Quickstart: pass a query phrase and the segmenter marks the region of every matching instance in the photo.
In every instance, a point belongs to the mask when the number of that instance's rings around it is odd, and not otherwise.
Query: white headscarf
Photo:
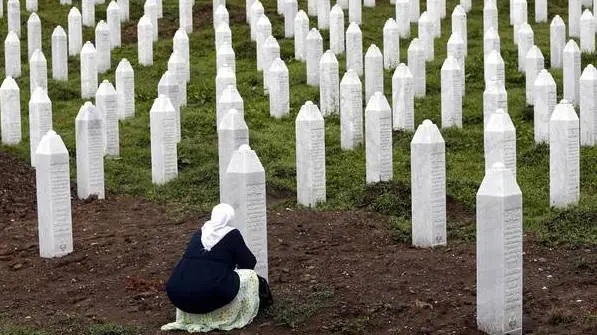
[[[229,225],[234,218],[235,214],[233,207],[225,203],[221,203],[212,209],[211,219],[205,223],[201,229],[202,231],[201,241],[205,250],[210,251],[226,234],[235,229]]]

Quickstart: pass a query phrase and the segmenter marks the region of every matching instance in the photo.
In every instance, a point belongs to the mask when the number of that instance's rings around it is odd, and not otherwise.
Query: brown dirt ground
[[[394,242],[383,216],[362,212],[320,212],[301,210],[273,210],[268,213],[270,280],[276,300],[275,306],[243,330],[231,332],[237,334],[477,334],[475,327],[475,245],[453,240],[449,247],[423,250]],[[163,290],[163,284],[192,233],[206,218],[200,215],[177,221],[168,218],[163,207],[142,199],[109,195],[107,200],[73,201],[73,217],[75,252],[61,259],[42,259],[38,257],[35,202],[35,174],[28,165],[5,153],[0,154],[0,321],[57,331],[61,334],[81,334],[69,326],[76,323],[89,324],[109,322],[140,326],[140,334],[165,334],[158,331],[160,325],[172,321],[175,313]],[[597,334],[597,250],[588,248],[573,250],[550,249],[539,245],[529,237],[525,238],[524,315],[525,334]]]

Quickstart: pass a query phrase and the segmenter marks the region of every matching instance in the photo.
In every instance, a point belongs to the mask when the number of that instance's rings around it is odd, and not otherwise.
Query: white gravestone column
[[[338,4],[340,5],[343,10],[348,10],[349,8],[349,0],[338,0],[337,3]]]
[[[563,51],[566,44],[566,27],[564,22],[560,16],[557,14],[551,22],[550,27],[550,58],[551,68],[562,68],[562,63]]]
[[[60,136],[51,130],[44,135],[39,144],[36,153],[36,178],[38,225],[40,257],[45,258],[61,257],[73,252],[70,181],[69,154]]]
[[[477,220],[476,236],[477,274],[477,324],[479,329],[489,334],[522,334],[523,267],[522,226],[523,215],[521,191],[512,172],[501,163],[496,163],[487,171],[476,196]]]
[[[349,0],[349,22],[352,23],[354,22],[355,24],[360,25],[362,20],[362,1],[360,0]],[[316,0],[311,0],[314,1]]]
[[[118,105],[119,119],[126,119],[134,117],[135,113],[135,82],[134,71],[129,61],[124,57],[119,63],[115,72],[115,81],[118,100]]]
[[[221,95],[217,103],[216,109],[216,113],[217,125],[221,123],[224,116],[229,110],[234,109],[240,113],[244,115],[244,104],[243,100],[235,86],[229,84],[224,90]]]
[[[464,45],[464,55],[466,56],[468,53],[468,38],[467,21],[467,17],[466,12],[462,6],[456,6],[453,12],[451,17],[452,21],[452,34],[456,33],[460,36],[463,41]]]
[[[460,4],[465,11],[466,12],[468,13],[472,8],[472,0],[461,0],[460,3]]]
[[[486,171],[490,169],[495,163],[501,163],[512,172],[516,179],[516,130],[509,114],[501,109],[499,109],[491,114],[484,133],[484,142],[485,164]]]
[[[499,53],[501,52],[500,39],[499,35],[497,33],[493,27],[492,27],[485,33],[484,38],[484,55],[486,56],[491,52],[495,50]]]
[[[151,108],[150,113],[151,154],[152,172],[152,184],[162,185],[177,177],[178,173],[177,158],[177,144],[175,131],[176,123],[175,110],[170,101],[166,96],[160,95],[154,102]]]
[[[34,51],[38,49],[42,51],[42,35],[41,22],[39,17],[36,13],[32,13],[29,18],[27,22],[27,31],[28,53],[28,59],[32,56]]]
[[[158,24],[157,5],[157,1],[155,0],[146,0],[144,4],[144,16],[150,17],[149,18],[153,29],[152,34],[153,32],[153,41],[157,43],[158,37]]]
[[[216,76],[216,101],[218,101],[220,96],[225,88],[229,85],[236,87],[236,76],[230,67],[223,66],[225,67],[220,68]]]
[[[108,26],[110,35],[111,47],[113,49],[121,46],[121,32],[120,9],[115,1],[111,1],[106,11],[107,21]]]
[[[325,130],[324,119],[318,108],[311,101],[307,101],[301,108],[295,121],[296,133],[296,163],[297,185],[297,203],[304,206],[313,207],[326,200],[326,176],[325,153]]]
[[[38,11],[38,1],[36,0],[26,0],[25,2],[26,10],[29,12],[34,12]]]
[[[533,120],[534,126],[534,137],[535,143],[547,143],[549,139],[549,121],[557,102],[557,89],[556,84],[551,74],[546,70],[542,70],[537,76],[534,86],[534,116]]]
[[[411,42],[408,48],[408,67],[413,74],[414,86],[415,97],[424,97],[426,94],[426,73],[425,54],[424,50],[420,44],[420,40],[418,38],[414,38]]]
[[[500,85],[505,87],[505,68],[504,61],[500,53],[496,51],[492,51],[487,55],[485,56],[484,65],[484,74],[485,84],[487,85],[488,82],[494,78],[500,83]]]
[[[341,146],[342,150],[354,150],[363,142],[363,107],[362,84],[357,73],[353,69],[349,69],[344,75],[340,84],[340,118]]]
[[[20,1],[16,0],[7,0],[7,21],[8,31],[13,31],[20,39],[21,35]]]
[[[295,59],[302,61],[306,61],[306,38],[309,31],[309,19],[306,13],[303,10],[299,10],[294,19],[294,45]]]
[[[44,89],[38,87],[33,93],[29,101],[29,126],[30,148],[31,165],[35,167],[37,147],[41,139],[48,131],[52,129],[52,104],[47,94]]]
[[[277,41],[274,37],[270,35],[265,41],[263,47],[263,80],[264,94],[267,95],[269,94],[269,70],[272,64],[273,60],[280,57],[280,47]]]
[[[235,151],[242,145],[249,145],[249,130],[244,118],[243,114],[234,109],[231,109],[226,112],[217,128],[218,140],[219,175],[219,184],[220,190],[224,190],[224,179],[226,171],[233,153]],[[220,197],[223,195],[223,191],[221,191]]]
[[[448,56],[444,62],[441,69],[441,127],[446,128],[453,127],[462,128],[462,88],[460,87],[461,75],[461,71],[458,62],[455,58]]]
[[[563,88],[563,96],[568,102],[574,105],[579,103],[579,81],[581,73],[581,57],[579,48],[575,41],[571,39],[566,45],[563,51],[563,79],[564,83]]]
[[[256,27],[257,23],[260,18],[260,17],[264,15],[264,9],[262,4],[259,0],[255,0],[255,1],[251,6],[250,12],[251,12],[250,28],[250,32],[251,40],[256,41]]]
[[[12,145],[19,144],[22,138],[21,131],[21,116],[20,91],[16,81],[11,77],[9,76],[5,78],[0,87],[0,116],[1,126],[0,131],[2,143],[6,145]]]
[[[97,55],[97,63],[98,73],[102,74],[107,71],[111,68],[111,52],[110,31],[108,26],[102,19],[97,25],[95,32],[95,44]]]
[[[321,30],[326,30],[329,28],[330,10],[330,0],[317,0],[317,13],[318,29]]]
[[[4,47],[5,75],[10,77],[17,78],[21,76],[21,58],[20,41],[17,35],[14,31],[9,31],[5,40]]]
[[[245,20],[250,26],[251,20],[251,10],[252,6],[255,2],[255,0],[246,0],[245,3],[245,12],[246,16]],[[194,0],[190,0],[193,1],[194,3]]]
[[[320,100],[321,114],[325,117],[330,115],[339,113],[340,104],[339,81],[340,83],[339,74],[339,64],[334,54],[330,49],[321,56],[319,69],[320,73],[319,75],[320,79]]]
[[[498,110],[498,109],[502,109],[506,114],[508,111],[508,101],[507,92],[504,86],[498,81],[496,77],[493,77],[493,79],[487,82],[485,90],[483,94],[483,111],[484,129],[486,128],[490,118],[492,114]]]
[[[182,107],[187,105],[187,85],[185,71],[185,62],[183,57],[175,50],[171,55],[168,61],[168,71],[172,71],[175,75],[177,81],[179,85],[179,103]]]
[[[176,76],[172,71],[166,71],[162,76],[158,84],[158,97],[163,95],[167,97],[174,108],[175,112],[175,118],[176,122],[175,131],[175,135],[177,143],[181,141],[181,134],[180,111],[180,105],[179,98],[180,100],[179,86],[177,81]]]
[[[383,29],[383,45],[384,67],[386,70],[390,70],[395,69],[400,62],[399,30],[398,26],[396,22],[393,18],[389,18],[386,22]]]
[[[268,276],[267,234],[266,190],[265,171],[256,153],[247,145],[243,144],[233,153],[226,171],[221,198],[222,202],[232,205],[235,210],[235,218],[232,225],[239,230],[249,248],[257,259],[256,272],[267,280]]]
[[[319,32],[316,28],[312,28],[308,34],[306,40],[306,63],[307,81],[307,85],[312,86],[319,86],[319,67],[320,59],[323,53],[323,41],[322,37]]]
[[[284,22],[285,38],[290,38],[294,37],[295,31],[295,24],[294,24],[296,16],[298,12],[298,5],[297,0],[284,0]]]
[[[513,12],[513,38],[514,44],[518,44],[519,35],[520,29],[524,24],[528,24],[528,17],[527,4],[526,0],[513,0],[511,8]]]
[[[118,3],[121,13],[121,23],[128,22],[130,18],[130,9],[129,0],[117,0],[117,5]]]
[[[81,0],[82,22],[85,27],[89,27],[91,28],[95,27],[95,0]]]
[[[176,32],[173,39],[173,50],[177,52],[182,55],[185,62],[185,74],[186,82],[190,82],[190,45],[188,36],[185,30],[180,27]],[[235,68],[233,61],[232,67]],[[219,51],[219,48],[215,49]]]
[[[229,13],[225,6],[226,5],[220,5],[216,7],[216,8],[213,19],[213,25],[214,29],[218,27],[219,24],[223,22],[227,24],[229,24]]]
[[[441,0],[427,0],[427,7],[426,11],[432,23],[433,28],[432,29],[432,34],[433,38],[441,36],[441,15],[440,10],[441,3],[440,5]],[[422,20],[419,18],[419,22]],[[421,38],[420,35],[419,33],[419,38]],[[423,16],[423,14],[420,15]]]
[[[349,26],[346,32],[346,68],[355,70],[358,75],[362,76],[364,71],[363,68],[363,58],[362,33],[359,27],[356,23],[352,22]]]
[[[422,13],[418,23],[419,42],[424,49],[425,53],[425,61],[434,61],[434,41],[433,22],[431,17],[427,11]]]
[[[269,78],[270,82],[269,87],[270,116],[277,118],[281,118],[289,114],[290,110],[289,101],[290,101],[289,82],[289,72],[283,60],[278,57],[273,61],[269,71]]]
[[[582,8],[580,0],[569,0],[568,3],[569,8],[568,13],[569,37],[580,37],[580,20]]]
[[[534,86],[536,78],[539,72],[544,69],[544,59],[543,55],[538,47],[534,44],[528,52],[526,56],[526,66],[525,70],[526,84],[526,103],[529,105],[534,105],[534,101],[533,96]]]
[[[236,70],[235,61],[235,53],[231,45],[227,44],[224,44],[218,49],[216,62],[217,66],[216,70],[224,66],[228,66],[232,68],[233,72],[234,71]]]
[[[461,95],[464,96],[465,94],[465,47],[463,41],[458,33],[452,33],[448,41],[447,46],[447,56],[452,57],[457,60],[460,71],[460,77],[458,85],[461,89]]]
[[[383,93],[379,92],[375,93],[368,102],[365,113],[365,127],[366,171],[366,181],[368,184],[383,181],[390,181],[393,177],[392,130],[392,117],[391,109]]]
[[[549,139],[550,147],[550,207],[564,208],[578,203],[580,195],[580,163],[579,120],[572,105],[563,100],[555,108],[551,118],[549,127],[550,131]]]
[[[80,109],[75,121],[76,145],[77,194],[79,199],[86,199],[92,195],[97,195],[98,199],[105,199],[104,174],[103,121],[100,112],[91,102],[87,101]]]
[[[525,65],[526,55],[530,49],[534,44],[534,34],[532,28],[527,23],[523,23],[519,29],[518,42],[518,71],[524,73],[525,71]]]
[[[267,16],[263,15],[257,20],[255,31],[256,29],[256,63],[258,71],[263,71],[263,45],[265,41],[272,33],[272,26],[270,21]]]
[[[592,14],[590,10],[586,9],[583,13],[580,19],[580,48],[583,53],[594,53],[595,49],[595,19]]]
[[[414,79],[410,70],[406,64],[402,63],[399,64],[394,73],[392,79],[392,99],[393,121],[393,130],[414,131]]]
[[[344,53],[345,43],[345,35],[344,14],[340,5],[336,4],[331,10],[330,15],[330,24],[329,28],[330,40],[330,48],[334,54],[338,55]]]
[[[194,0],[179,0],[179,14],[180,28],[183,28],[189,34],[193,32],[193,6]]]
[[[230,28],[228,24],[224,22],[223,22],[216,28],[215,33],[215,48],[218,49],[225,44],[227,44],[232,45],[232,33]]]
[[[97,54],[96,50],[93,44],[89,41],[87,41],[81,50],[80,55],[80,67],[81,89],[81,97],[85,99],[94,97],[98,87]]]
[[[446,181],[445,142],[438,128],[429,120],[424,120],[422,124],[418,126],[410,145],[411,151],[412,237],[412,242],[415,247],[433,247],[447,244],[446,213]]]
[[[79,54],[81,50],[82,46],[82,27],[81,14],[76,7],[72,7],[68,15],[68,40],[69,56],[74,56]]]
[[[64,81],[68,80],[68,57],[67,36],[65,31],[61,26],[57,26],[54,30],[52,34],[52,78],[55,80]]]
[[[597,144],[597,69],[592,64],[588,64],[580,77],[580,126],[581,130],[580,137],[581,145],[586,146],[593,146]]]
[[[396,0],[395,12],[396,22],[398,26],[399,32],[399,36],[402,38],[406,38],[410,37],[410,25],[411,21],[410,16],[410,10],[409,12],[410,5],[409,0]],[[418,16],[417,19],[418,22]]]
[[[538,23],[543,23],[547,22],[548,18],[548,7],[547,0],[535,0],[535,22]]]
[[[483,13],[484,33],[486,33],[492,27],[497,33],[498,29],[498,15],[497,6],[494,0],[486,0],[484,3]]]
[[[375,92],[384,92],[384,79],[383,60],[383,56],[380,51],[378,47],[373,43],[368,49],[365,58],[365,100],[368,101],[372,97]]]
[[[145,66],[149,66],[153,65],[153,30],[152,25],[150,20],[147,16],[143,16],[139,21],[137,27],[138,49],[138,60],[140,65]]]
[[[30,92],[32,93],[38,87],[40,87],[47,91],[48,87],[47,80],[47,61],[44,55],[40,49],[36,49],[29,61],[30,75]]]
[[[104,153],[108,156],[119,157],[119,133],[118,108],[118,103],[117,94],[113,86],[108,80],[104,80],[99,87],[96,94],[96,105],[104,123],[104,130],[105,148]]]
[[[409,0],[409,4],[410,22],[415,24],[418,20],[420,16],[420,0]]]
[[[318,0],[307,0],[307,12],[309,16],[317,16],[318,4]]]

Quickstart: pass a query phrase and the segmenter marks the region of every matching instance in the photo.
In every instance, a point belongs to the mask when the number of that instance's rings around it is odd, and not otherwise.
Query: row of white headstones
[[[324,54],[322,37],[317,29],[309,30],[308,16],[297,8],[296,1],[288,0],[277,10],[285,15],[285,36],[295,38],[295,58],[306,61],[308,85],[320,86],[320,109],[310,101],[304,104],[296,119],[297,195],[298,203],[310,206],[325,200],[325,167],[324,116],[340,111],[343,149],[353,149],[362,142],[362,87],[359,77],[363,72],[362,39],[360,28],[360,2],[349,2],[349,19],[354,18],[345,34],[342,2],[330,10],[328,1],[317,1],[318,28],[329,29],[331,50]],[[374,44],[369,48],[364,61],[366,111],[365,130],[367,183],[392,179],[392,129],[414,130],[414,96],[425,96],[425,62],[434,59],[433,42],[441,33],[439,29],[445,3],[430,1],[418,20],[420,37],[412,40],[408,52],[408,65],[399,64],[399,38],[408,37],[409,31],[404,26],[406,8],[411,9],[412,2],[396,0],[396,20],[389,19],[384,28],[384,55]],[[484,13],[486,63],[485,78],[487,88],[484,96],[485,154],[488,171],[478,194],[478,244],[491,229],[502,226],[502,239],[492,238],[484,244],[510,245],[499,255],[482,252],[479,257],[494,265],[496,259],[516,259],[513,269],[521,267],[521,253],[522,209],[520,192],[515,180],[515,128],[507,112],[503,61],[499,53],[499,36],[497,32],[497,9],[494,2],[486,0]],[[242,96],[237,91],[228,15],[224,4],[218,3],[214,12],[218,66],[216,82],[220,170],[221,200],[232,204],[238,211],[238,226],[259,259],[258,272],[267,277],[267,242],[265,224],[265,174],[257,155],[248,146],[248,128],[244,121]],[[97,89],[97,74],[110,69],[110,49],[118,45],[119,25],[100,22],[96,28],[95,48],[89,41],[81,49],[81,97],[96,96],[96,107],[86,101],[77,118],[77,177],[79,196],[84,198],[92,194],[103,197],[103,155],[118,155],[118,120],[134,114],[134,77],[129,63],[124,59],[121,64],[128,79],[120,86],[117,69],[117,90],[105,81]],[[533,46],[532,31],[526,21],[526,1],[514,0],[511,8],[524,14],[513,19],[519,51],[519,69],[527,75],[527,102],[535,105],[536,141],[550,141],[552,205],[566,205],[578,201],[578,150],[579,124],[573,106],[565,102],[555,107],[555,83],[544,67],[540,50]],[[422,247],[446,244],[445,209],[445,144],[438,127],[426,119],[418,128],[411,144],[411,163],[413,202],[413,244]],[[36,148],[32,141],[32,164],[38,168],[38,202],[52,204],[46,208],[40,207],[40,251],[43,257],[60,256],[72,251],[68,154],[59,136],[50,131]],[[152,153],[152,173],[154,182],[163,183],[177,176],[176,142],[180,139],[180,109],[188,78],[188,21],[181,18],[180,44],[187,44],[177,52],[176,40],[168,71],[160,81],[159,95],[151,110]],[[272,35],[271,25],[259,0],[247,5],[252,35],[257,43],[257,67],[264,72],[264,89],[270,96],[270,113],[276,118],[289,113],[288,69],[279,57],[279,45]],[[464,59],[466,55],[466,15],[471,3],[464,1],[452,14],[452,35],[448,43],[448,57],[442,68],[442,127],[462,127],[462,98],[464,94]],[[561,57],[564,69],[564,96],[577,103],[580,90],[585,85],[587,114],[591,118],[594,104],[595,69],[589,66],[583,75],[586,85],[580,75],[580,51],[573,40],[564,49],[560,18],[556,17],[552,24],[552,66],[557,66]],[[51,104],[48,99],[45,59],[39,48],[33,50],[30,61],[31,67],[33,115],[39,117],[30,124],[51,129]],[[153,64],[152,44],[157,36],[157,15],[155,0],[148,0],[138,25],[139,64]],[[14,118],[4,116],[4,111],[19,111],[18,132],[20,141],[20,107],[15,105],[15,82],[7,77],[2,89],[3,143],[5,118],[15,125]],[[392,108],[383,94],[383,66],[396,69],[393,79]],[[488,296],[506,288],[480,286],[479,309],[497,307]],[[64,67],[54,67],[54,58],[66,57],[65,41],[52,38],[53,74]],[[69,44],[81,30],[76,8],[69,13]],[[348,70],[340,83],[335,54],[343,53],[345,44]],[[489,313],[479,313],[480,327],[490,321]],[[594,139],[592,122],[586,122],[588,138]],[[493,277],[494,268],[481,261],[479,269],[486,265]],[[495,208],[505,208],[503,215],[495,215]],[[19,41],[14,30],[10,42]],[[119,5],[113,1],[108,8]]]

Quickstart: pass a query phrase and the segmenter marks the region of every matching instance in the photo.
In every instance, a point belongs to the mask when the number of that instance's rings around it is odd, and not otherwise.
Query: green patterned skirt
[[[176,321],[165,325],[161,327],[161,331],[185,330],[190,333],[197,332],[208,332],[214,330],[229,330],[243,327],[249,324],[258,313],[259,305],[259,282],[256,272],[252,270],[240,269],[236,271],[240,279],[240,285],[238,293],[232,302],[218,309],[206,314],[192,314],[176,309]]]

